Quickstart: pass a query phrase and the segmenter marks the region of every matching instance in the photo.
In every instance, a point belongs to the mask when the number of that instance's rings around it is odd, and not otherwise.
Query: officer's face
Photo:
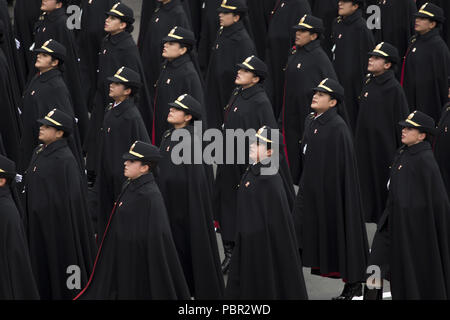
[[[170,60],[175,59],[186,53],[187,49],[185,48],[181,48],[179,43],[175,42],[165,42],[164,45],[162,56],[166,59]]]
[[[249,158],[255,163],[260,162],[265,159],[271,156],[272,152],[272,150],[267,150],[267,146],[266,143],[255,142],[250,145],[249,156]]]
[[[167,122],[171,124],[175,127],[182,127],[186,125],[192,118],[192,116],[187,114],[183,111],[176,108],[171,107],[168,115]]]
[[[391,67],[391,64],[384,59],[384,58],[376,56],[372,56],[369,58],[368,67],[368,71],[377,76],[384,73],[386,71]]]
[[[426,137],[426,133],[420,133],[418,129],[408,127],[404,127],[402,130],[402,135],[401,137],[402,143],[408,146],[411,146],[423,141]]]
[[[144,174],[148,172],[149,169],[147,165],[142,165],[141,161],[130,160],[126,160],[124,163],[124,176],[128,178],[133,180],[138,178]]]
[[[59,3],[58,4],[56,0],[42,0],[41,4],[41,8],[39,8],[43,11],[45,11],[49,12],[62,7],[62,2]]]
[[[112,82],[111,84],[110,82],[110,88],[109,95],[112,99],[116,99],[121,98],[127,96],[131,93],[131,90],[130,89],[126,89],[124,85],[120,83],[116,83]]]
[[[251,86],[259,82],[259,77],[256,77],[253,72],[243,69],[239,69],[235,80],[235,84],[238,85],[242,86],[245,88]]]
[[[338,14],[341,16],[346,17],[351,15],[357,10],[359,6],[358,5],[354,5],[350,0],[350,2],[346,1],[339,1],[338,3],[339,7]]]
[[[53,60],[51,56],[45,53],[39,53],[36,60],[35,67],[41,71],[41,72],[47,70],[47,69],[51,69],[57,66],[58,63],[57,60]]]
[[[124,30],[125,30],[126,26],[126,23],[121,21],[120,19],[114,16],[108,16],[105,21],[104,29],[107,33],[114,34],[112,35],[119,33]]]
[[[235,23],[239,21],[239,16],[235,15],[232,13],[219,13],[220,26],[224,27],[228,27]]]
[[[417,17],[415,20],[415,31],[420,34],[424,34],[430,31],[434,28],[436,27],[436,22],[430,20],[426,18]]]
[[[49,126],[45,125],[41,125],[39,131],[39,140],[46,145],[47,145],[59,139],[63,136],[64,132],[56,129],[56,128]]]
[[[317,34],[312,34],[308,31],[304,30],[297,30],[296,33],[295,43],[297,47],[302,47],[306,45],[317,38]]]
[[[325,112],[336,105],[337,104],[337,100],[333,99],[332,98],[329,94],[323,92],[317,91],[314,95],[312,101],[311,107],[317,114],[321,114]]]

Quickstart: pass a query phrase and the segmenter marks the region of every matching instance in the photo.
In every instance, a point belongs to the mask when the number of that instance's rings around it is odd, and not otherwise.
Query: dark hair
[[[424,131],[426,130],[420,129],[416,129],[420,132],[418,133],[426,134],[426,136],[424,140],[425,141],[430,143],[431,144],[433,143],[434,139],[431,133]]]
[[[189,53],[193,48],[193,46],[189,44],[183,43],[179,43],[178,41],[178,43],[180,47],[180,49],[185,48],[187,49],[186,53]]]

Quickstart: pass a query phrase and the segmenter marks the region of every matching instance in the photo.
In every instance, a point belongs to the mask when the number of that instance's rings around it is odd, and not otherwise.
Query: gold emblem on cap
[[[298,25],[301,26],[303,26],[309,29],[313,29],[313,26],[310,25],[305,23],[304,22],[307,16],[308,15],[304,15],[301,19]]]
[[[125,82],[129,82],[129,80],[119,75],[123,72],[123,71],[125,67],[124,66],[122,67],[118,70],[114,76],[114,77],[119,79]]]
[[[329,92],[333,92],[333,90],[326,86],[325,87],[325,83],[330,79],[328,78],[325,79],[320,83],[318,87],[322,88],[328,91]]]
[[[249,57],[242,63],[242,64],[252,70],[254,70],[254,67],[249,64],[254,57],[254,55],[253,55]]]
[[[432,17],[436,16],[432,13],[426,10],[425,10],[428,4],[429,4],[428,2],[426,3],[420,8],[419,13],[421,13],[427,15],[431,17]]]
[[[118,14],[120,16],[124,16],[124,14],[116,9],[120,4],[120,2],[119,2],[115,4],[110,11],[111,12]]]
[[[129,151],[129,153],[139,158],[143,158],[145,157],[141,154],[134,151],[133,151],[135,147],[138,142],[137,140],[131,147]]]
[[[182,94],[184,95],[179,96],[175,102],[175,104],[176,104],[185,109],[189,110],[190,108],[181,102],[182,101],[184,100],[187,95],[188,94]]]
[[[223,3],[222,1],[221,7],[228,9],[235,10],[238,8],[234,6],[231,6],[227,5],[227,0],[223,0]]]
[[[182,39],[184,38],[175,34],[176,30],[179,27],[175,27],[169,32],[168,36],[176,39]]]
[[[52,53],[55,52],[47,47],[50,43],[50,42],[54,40],[51,39],[47,41],[42,45],[41,49],[43,49],[48,52]]]

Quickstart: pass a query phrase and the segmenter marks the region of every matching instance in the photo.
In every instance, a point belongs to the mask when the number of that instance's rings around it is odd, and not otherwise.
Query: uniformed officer
[[[305,120],[305,130],[301,147],[304,165],[293,215],[296,223],[299,245],[302,252],[302,260],[305,267],[311,267],[312,274],[325,277],[338,278],[345,280],[345,285],[341,295],[333,299],[344,300],[350,300],[355,296],[362,295],[362,283],[365,278],[365,272],[368,254],[368,242],[360,193],[356,159],[352,137],[345,114],[344,89],[337,81],[330,79],[324,79],[314,90],[311,108],[315,111]]]
[[[200,161],[202,157],[202,149],[201,138],[194,128],[194,121],[202,121],[203,108],[197,100],[188,94],[184,94],[169,104],[170,110],[166,121],[173,127],[166,131],[160,145],[160,151],[162,158],[158,165],[159,171],[157,178],[157,182],[165,201],[172,233],[183,270],[192,296],[196,299],[219,299],[223,298],[224,284],[220,266],[220,260],[216,235],[214,231],[211,182],[209,171],[210,167],[202,162],[198,162],[195,152],[200,152]],[[183,149],[183,154],[174,153],[180,140],[174,137],[183,135],[183,141],[189,149],[190,153]],[[173,161],[174,156],[184,157],[181,163]]]
[[[40,124],[39,139],[43,144],[35,149],[30,165],[25,174],[25,185],[24,194],[26,210],[26,223],[31,262],[41,299],[72,299],[78,291],[75,286],[68,286],[68,270],[75,268],[79,271],[81,284],[84,285],[91,270],[96,249],[93,229],[86,201],[87,188],[77,162],[68,146],[66,138],[73,133],[73,117],[55,108],[43,118],[38,120]]]
[[[65,71],[63,75],[72,98],[75,116],[78,120],[78,125],[82,142],[87,135],[88,123],[87,92],[82,85],[80,67],[80,62],[78,54],[78,48],[75,39],[74,32],[74,28],[69,28],[68,18],[65,12],[67,1],[57,0],[46,0],[42,2],[41,9],[43,13],[35,25],[34,44],[33,48],[39,48],[50,39],[57,41],[63,45],[66,49],[66,56],[64,60]],[[36,70],[30,70],[29,79],[35,75]]]
[[[405,94],[394,74],[400,60],[397,49],[389,43],[381,42],[369,54],[368,69],[369,73],[366,77],[359,100],[359,108],[355,139],[355,143],[364,209],[367,222],[376,223],[383,212],[387,197],[387,191],[386,184],[389,177],[389,165],[391,164],[396,151],[401,146],[400,131],[397,123],[409,114],[409,109]]]
[[[410,106],[414,106],[419,110],[432,117],[437,122],[440,118],[443,107],[447,101],[448,90],[447,83],[448,76],[450,75],[450,53],[448,48],[440,35],[440,26],[445,20],[443,10],[439,7],[431,3],[426,3],[420,9],[416,15],[415,31],[416,35],[411,38],[403,66],[401,81],[404,89]]]
[[[373,242],[369,261],[370,275],[378,268],[379,278],[369,277],[367,283],[370,289],[365,291],[365,299],[372,299],[377,292],[380,299],[382,290],[381,285],[382,278],[390,281],[392,298],[396,300],[448,300],[450,284],[450,249],[449,236],[450,222],[449,218],[450,206],[442,178],[431,148],[432,137],[436,132],[434,119],[419,111],[414,111],[405,120],[398,123],[403,127],[401,138],[403,145],[398,151],[391,167],[390,178],[388,185],[389,193],[385,211],[380,219]],[[369,286],[374,285],[375,289]]]
[[[353,133],[355,132],[358,112],[358,98],[361,92],[363,81],[367,71],[367,53],[375,47],[375,44],[372,32],[368,29],[367,24],[362,15],[363,11],[364,1],[360,0],[355,1],[351,0],[341,0],[339,3],[339,16],[334,22],[332,32],[333,46],[333,64],[339,80],[345,90],[345,102],[350,122],[350,128]]]
[[[94,266],[88,283],[75,299],[104,300],[189,300],[191,296],[177,255],[163,198],[155,181],[154,173],[161,158],[158,148],[148,143],[136,140],[122,156],[124,166],[123,173],[127,179],[124,184],[121,192],[115,200],[114,208],[108,216],[108,224],[105,232],[101,238],[101,242]]]
[[[241,129],[245,132],[249,129],[257,130],[265,125],[275,128],[277,127],[270,102],[264,88],[261,84],[267,76],[267,65],[256,56],[250,56],[238,64],[238,70],[235,81],[236,87],[225,109],[224,118],[223,131]],[[225,254],[225,258],[222,264],[222,269],[225,274],[228,270],[229,264],[234,244],[236,225],[236,206],[237,186],[249,163],[247,157],[245,163],[238,164],[237,145],[234,150],[224,150],[224,158],[226,158],[226,154],[233,152],[234,156],[234,160],[232,164],[219,164],[215,184],[215,210],[220,226],[221,233]],[[248,151],[244,153],[248,155]],[[235,141],[238,141],[236,136]]]
[[[16,176],[15,163],[9,159],[0,155],[0,225],[2,231],[0,237],[0,300],[23,300],[38,299],[39,296],[31,266],[28,249],[26,236],[23,225],[22,217],[18,209],[22,205],[18,202],[18,198],[13,186]]]
[[[37,55],[35,66],[39,71],[31,80],[23,94],[23,99],[22,112],[21,116],[23,125],[23,132],[20,144],[20,159],[18,167],[18,171],[22,173],[27,169],[34,150],[39,143],[38,140],[39,126],[36,121],[43,117],[55,107],[74,117],[74,113],[70,93],[64,80],[62,74],[61,69],[66,58],[66,48],[56,40],[50,39],[40,47],[33,50]]]
[[[93,184],[95,180],[98,159],[97,159],[100,134],[100,128],[102,127],[105,109],[113,100],[109,95],[109,83],[106,79],[123,66],[136,71],[140,76],[142,84],[138,92],[139,100],[135,102],[138,107],[149,134],[151,133],[153,116],[151,106],[152,104],[139,51],[131,34],[133,30],[134,16],[133,10],[129,7],[122,3],[117,3],[106,13],[105,30],[108,34],[103,40],[99,54],[97,77],[95,81],[97,85],[94,95],[90,97],[90,103],[93,105],[89,128],[88,139],[84,144],[84,148],[87,154],[86,161],[89,181]]]
[[[291,209],[282,176],[277,172],[268,172],[272,161],[281,144],[282,135],[274,133],[279,130],[263,126],[251,137],[250,156],[252,163],[246,170],[238,186],[237,205],[236,243],[231,261],[225,297],[229,299],[258,300],[270,299],[301,300],[308,298],[302,270],[302,264],[297,245],[296,237],[292,219]]]
[[[236,64],[241,62],[250,55],[255,54],[256,50],[253,42],[244,26],[242,21],[247,11],[247,7],[243,0],[224,0],[218,9],[221,29],[218,31],[216,40],[212,48],[210,59],[206,76],[205,103],[208,123],[208,127],[216,128],[220,128],[224,121],[224,108],[234,87],[234,81],[236,68]]]
[[[296,32],[295,43],[295,47],[292,51],[288,59],[285,74],[284,98],[281,112],[279,118],[279,123],[281,123],[285,146],[285,150],[292,176],[295,184],[298,184],[301,173],[301,157],[300,146],[304,129],[303,125],[307,116],[311,111],[311,89],[324,78],[336,79],[337,77],[331,62],[321,46],[321,40],[324,29],[322,20],[310,15],[304,15],[293,28]]]
[[[298,23],[301,18],[306,14],[311,15],[310,3],[306,0],[277,0],[273,9],[269,17],[269,22],[266,45],[266,54],[265,61],[268,65],[269,75],[268,80],[265,84],[268,94],[273,106],[275,117],[278,118],[281,111],[284,93],[283,89],[284,79],[284,70],[289,55],[294,44],[295,35],[292,26]]]
[[[153,109],[154,119],[153,124],[152,141],[154,145],[159,145],[161,141],[163,133],[168,130],[170,125],[166,122],[169,111],[169,103],[171,103],[182,94],[189,94],[202,104],[204,96],[203,88],[196,59],[192,54],[192,51],[195,47],[196,41],[193,32],[187,29],[178,26],[173,28],[163,40],[164,44],[162,55],[166,60],[162,67],[159,78],[155,85],[155,96]]]
[[[95,189],[98,194],[99,203],[97,227],[96,231],[98,235],[97,240],[101,239],[114,203],[120,192],[124,181],[122,166],[120,155],[124,153],[132,142],[138,140],[150,142],[150,140],[144,122],[138,109],[134,102],[134,98],[142,84],[139,74],[135,71],[126,67],[121,67],[112,77],[106,78],[110,83],[110,91],[109,96],[115,101],[107,107],[100,135],[100,143],[97,147],[98,157],[99,161],[97,170],[98,174],[95,184]]]
[[[145,31],[145,37],[140,45],[141,54],[143,62],[146,77],[148,82],[151,87],[156,83],[159,77],[161,69],[161,65],[164,60],[161,54],[163,47],[163,43],[162,41],[173,28],[176,26],[191,30],[191,25],[187,15],[182,5],[180,0],[157,0],[157,6],[155,10],[152,14]]]

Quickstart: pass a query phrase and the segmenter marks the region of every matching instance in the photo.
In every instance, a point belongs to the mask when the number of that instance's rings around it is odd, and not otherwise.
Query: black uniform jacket
[[[450,127],[450,104],[447,104],[445,108],[439,123],[438,128],[438,132],[434,144],[434,151],[436,160],[440,168],[443,180],[444,180],[449,198],[450,200],[450,133],[449,135]]]
[[[170,128],[167,119],[170,108],[169,103],[173,103],[178,97],[184,94],[189,94],[203,105],[204,93],[200,77],[193,63],[189,54],[185,54],[171,61],[166,61],[163,66],[158,80],[155,86],[155,97],[153,107],[153,111],[154,119],[153,124],[152,141],[154,145],[158,145],[161,141],[164,132]]]
[[[376,77],[372,75],[367,75],[360,97],[359,111],[355,139],[355,149],[357,157],[363,203],[366,218],[366,222],[376,223],[383,212],[387,198],[387,182],[389,178],[389,167],[392,162],[396,151],[401,145],[401,129],[397,122],[406,119],[409,113],[408,104],[403,90],[396,78],[393,71],[389,70],[381,76]]]
[[[261,169],[264,164],[258,163],[249,167],[243,176],[238,189],[236,243],[232,256],[226,291],[226,298],[251,300],[268,299],[296,300],[307,299],[307,295],[291,212],[287,194],[283,186],[283,182],[280,174],[270,175],[263,175]]]
[[[0,190],[0,282],[0,300],[23,300],[40,299],[32,270],[31,265],[26,237],[21,217],[11,194],[9,187],[2,187]]]
[[[373,243],[369,264],[382,267],[382,275],[390,281],[393,299],[403,300],[407,299],[426,300],[449,299],[450,291],[450,259],[449,234],[450,224],[449,219],[450,205],[438,166],[435,160],[429,142],[424,142],[408,147],[404,146],[398,150],[391,169],[388,199],[385,212],[380,219]],[[389,272],[383,270],[387,265]]]
[[[285,81],[282,111],[279,118],[284,138],[284,143],[286,147],[286,153],[293,179],[295,184],[298,184],[301,174],[301,157],[300,146],[303,135],[305,119],[311,113],[312,91],[324,78],[337,79],[332,63],[320,45],[320,40],[316,40],[303,47],[294,49],[288,59],[285,74]]]
[[[332,108],[321,115],[315,120],[313,114],[305,120],[305,134],[302,142],[303,162],[304,167],[294,210],[294,217],[296,224],[299,243],[302,250],[302,259],[304,266],[312,267],[314,272],[325,276],[331,275],[344,279],[350,283],[358,282],[364,279],[368,253],[368,243],[360,194],[356,160],[351,133],[346,123],[337,113],[336,108]]]
[[[439,29],[434,29],[423,35],[416,35],[411,38],[410,42],[404,62],[402,76],[402,84],[408,100],[409,106],[414,106],[416,110],[421,111],[432,117],[437,123],[441,116],[443,107],[446,103],[448,99],[448,77],[450,74],[450,53],[448,48],[439,33]]]
[[[190,295],[177,254],[171,231],[163,198],[154,180],[153,174],[149,173],[134,180],[125,182],[122,192],[116,200],[116,204],[108,219],[108,226],[102,240],[91,276],[88,284],[77,298],[92,300],[190,300]]]
[[[96,249],[93,229],[89,214],[86,200],[87,194],[87,188],[76,161],[64,138],[46,146],[37,147],[25,176],[25,200],[27,235],[31,261],[41,299],[72,299],[80,290],[70,290],[66,285],[69,275],[66,270],[71,266],[79,266],[82,287],[86,284],[92,267]]]
[[[265,60],[269,69],[269,77],[265,84],[268,94],[271,99],[274,111],[276,117],[278,117],[282,107],[283,88],[284,80],[284,70],[286,66],[287,60],[292,48],[295,43],[295,30],[292,29],[293,26],[298,24],[301,18],[306,14],[311,14],[311,9],[307,0],[278,0],[271,13],[267,35],[266,50],[266,56]]]
[[[95,186],[98,193],[99,205],[97,231],[100,238],[104,231],[115,200],[121,192],[122,186],[126,179],[124,176],[124,161],[122,157],[130,148],[133,143],[138,140],[150,143],[150,139],[147,132],[141,116],[132,99],[127,99],[115,107],[110,105],[105,115],[101,132],[100,143],[97,147],[99,153],[97,175]]]
[[[206,77],[205,103],[208,120],[208,127],[215,128],[220,128],[224,120],[224,109],[233,90],[236,73],[238,69],[237,64],[240,63],[250,56],[256,54],[256,50],[254,44],[245,28],[243,23],[240,21],[228,27],[222,28],[218,31],[216,40],[213,46]]]
[[[367,73],[367,67],[369,58],[368,54],[375,46],[374,39],[372,33],[367,27],[366,22],[362,17],[362,10],[357,10],[354,14],[346,18],[338,17],[333,24],[332,35],[334,45],[333,56],[333,62],[340,84],[344,87],[345,93],[345,102],[352,132],[355,131],[358,112],[358,98],[362,88],[364,78]]]
[[[187,159],[188,163],[176,164],[172,161],[172,152],[179,154],[175,149],[179,142],[172,140],[173,135],[180,131],[176,129],[170,129],[164,135],[160,148],[163,159],[159,161],[158,166],[159,170],[157,178],[157,182],[164,199],[175,244],[191,294],[197,299],[222,299],[224,288],[223,276],[220,269],[220,261],[216,235],[214,231],[212,199],[210,182],[207,174],[208,166],[194,163],[195,157],[192,153]],[[202,151],[199,137],[194,135],[194,128],[190,125],[184,128],[189,134],[191,140],[188,144],[191,151],[196,152],[195,147]]]

